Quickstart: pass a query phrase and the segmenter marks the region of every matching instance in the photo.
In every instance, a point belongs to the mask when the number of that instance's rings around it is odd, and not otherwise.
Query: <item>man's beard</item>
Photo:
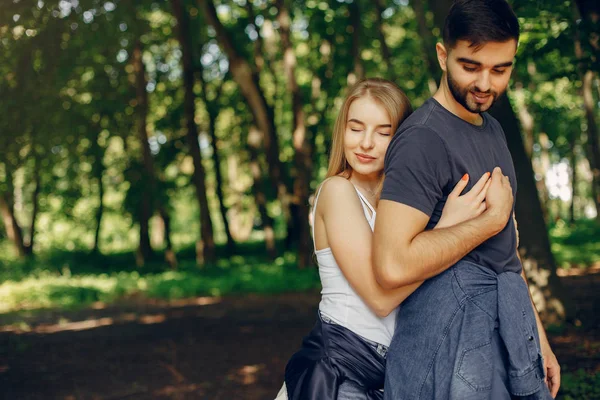
[[[484,92],[479,90],[475,85],[466,88],[462,88],[453,80],[449,68],[447,71],[447,80],[450,91],[455,100],[471,113],[481,113],[487,111],[494,104],[501,93],[498,93],[490,89]],[[488,95],[492,97],[492,101],[488,106],[487,103],[481,104],[469,100],[468,96],[469,93],[487,96]]]

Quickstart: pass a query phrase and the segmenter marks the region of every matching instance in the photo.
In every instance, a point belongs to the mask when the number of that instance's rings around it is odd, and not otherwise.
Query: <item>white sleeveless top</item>
[[[333,255],[331,248],[316,250],[315,244],[315,250],[322,287],[319,309],[321,313],[336,323],[349,329],[362,337],[389,347],[394,331],[397,309],[393,311],[387,317],[381,318],[374,313],[352,288],[339,267]],[[374,226],[376,211],[355,186],[356,191],[362,203],[365,216],[372,230]],[[314,239],[315,211],[322,185],[315,198],[312,214],[313,224],[313,244]]]

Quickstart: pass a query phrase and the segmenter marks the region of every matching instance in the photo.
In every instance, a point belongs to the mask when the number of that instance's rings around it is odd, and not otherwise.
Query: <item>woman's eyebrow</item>
[[[352,122],[364,125],[366,125],[361,121],[357,119],[353,118],[349,120],[348,121],[348,122]],[[379,124],[381,125],[377,125],[376,128],[391,128],[391,124]]]

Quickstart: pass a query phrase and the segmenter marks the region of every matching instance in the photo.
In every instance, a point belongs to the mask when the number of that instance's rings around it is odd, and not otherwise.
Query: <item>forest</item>
[[[320,287],[308,217],[315,190],[325,176],[333,126],[348,87],[366,76],[391,79],[405,91],[416,109],[436,91],[441,73],[434,47],[452,0],[110,0],[4,0],[0,2],[0,280],[0,383],[13,387],[14,398],[35,398],[39,393],[23,384],[27,357],[46,366],[50,359],[32,353],[46,340],[40,327],[89,319],[98,306],[112,312],[111,329],[134,329],[115,316],[130,307],[137,316],[147,307],[167,307],[198,307],[203,314],[186,314],[187,326],[202,330],[208,346],[212,318],[207,310],[220,304],[234,311],[222,323],[240,324],[241,307],[255,307],[293,333],[286,343],[263,333],[263,347],[275,339],[277,356],[238,367],[232,378],[214,384],[234,367],[223,362],[218,374],[208,368],[195,380],[170,361],[166,374],[175,380],[173,393],[161,392],[151,374],[131,392],[135,398],[205,398],[223,398],[245,387],[251,398],[275,397],[286,360],[309,328],[296,330],[277,304],[296,310],[303,321],[310,321],[316,303]],[[600,397],[600,320],[593,311],[600,274],[600,3],[596,0],[511,0],[522,30],[509,90],[490,111],[503,125],[517,174],[516,218],[519,222],[521,255],[535,303],[566,366],[562,398],[583,399]],[[112,398],[91,372],[81,393],[57,377],[55,398]],[[74,364],[105,351],[90,344],[89,351],[73,355]],[[170,338],[177,327],[167,326],[161,337]],[[199,383],[213,372],[212,386]],[[135,341],[141,352],[151,344]],[[195,368],[188,356],[184,365]]]

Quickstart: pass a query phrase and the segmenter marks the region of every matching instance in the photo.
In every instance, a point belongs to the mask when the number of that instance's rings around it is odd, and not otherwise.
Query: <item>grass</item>
[[[582,369],[572,373],[563,373],[561,377],[561,388],[558,398],[565,400],[585,400],[600,399],[600,372],[589,373]]]
[[[234,255],[228,254],[224,247],[217,247],[217,262],[200,270],[194,263],[194,246],[179,249],[177,255],[180,262],[178,271],[167,270],[161,254],[157,254],[157,261],[149,263],[142,268],[136,268],[133,253],[127,252],[91,256],[87,250],[56,250],[36,255],[33,259],[17,260],[9,256],[8,243],[2,242],[0,246],[0,314],[24,310],[49,309],[68,309],[86,306],[97,301],[110,303],[124,297],[135,295],[149,298],[172,299],[188,297],[251,293],[267,294],[285,292],[315,290],[320,287],[318,273],[315,268],[299,270],[295,267],[296,255],[292,252],[284,252],[279,242],[281,256],[271,263],[264,255],[264,244],[260,242],[246,243],[238,246]],[[593,221],[579,221],[574,227],[560,221],[549,228],[552,247],[559,266],[563,268],[584,267],[600,262],[600,225]]]
[[[318,273],[315,268],[300,270],[295,267],[296,256],[288,251],[272,262],[260,254],[265,252],[257,249],[254,243],[240,248],[236,255],[226,257],[222,254],[216,263],[199,269],[193,261],[193,251],[185,250],[179,253],[180,263],[178,271],[166,270],[163,262],[150,263],[142,268],[136,268],[132,254],[122,254],[91,256],[83,252],[55,252],[24,261],[0,261],[0,314],[24,310],[49,309],[71,309],[86,306],[97,301],[110,303],[124,297],[135,295],[151,298],[172,299],[200,296],[216,296],[229,294],[252,293],[268,294],[286,292],[317,290],[320,286]]]
[[[573,227],[563,221],[559,221],[550,228],[549,232],[553,253],[557,261],[557,265],[563,268],[570,268],[575,267],[584,268],[600,262],[600,224],[593,220],[579,220]]]

